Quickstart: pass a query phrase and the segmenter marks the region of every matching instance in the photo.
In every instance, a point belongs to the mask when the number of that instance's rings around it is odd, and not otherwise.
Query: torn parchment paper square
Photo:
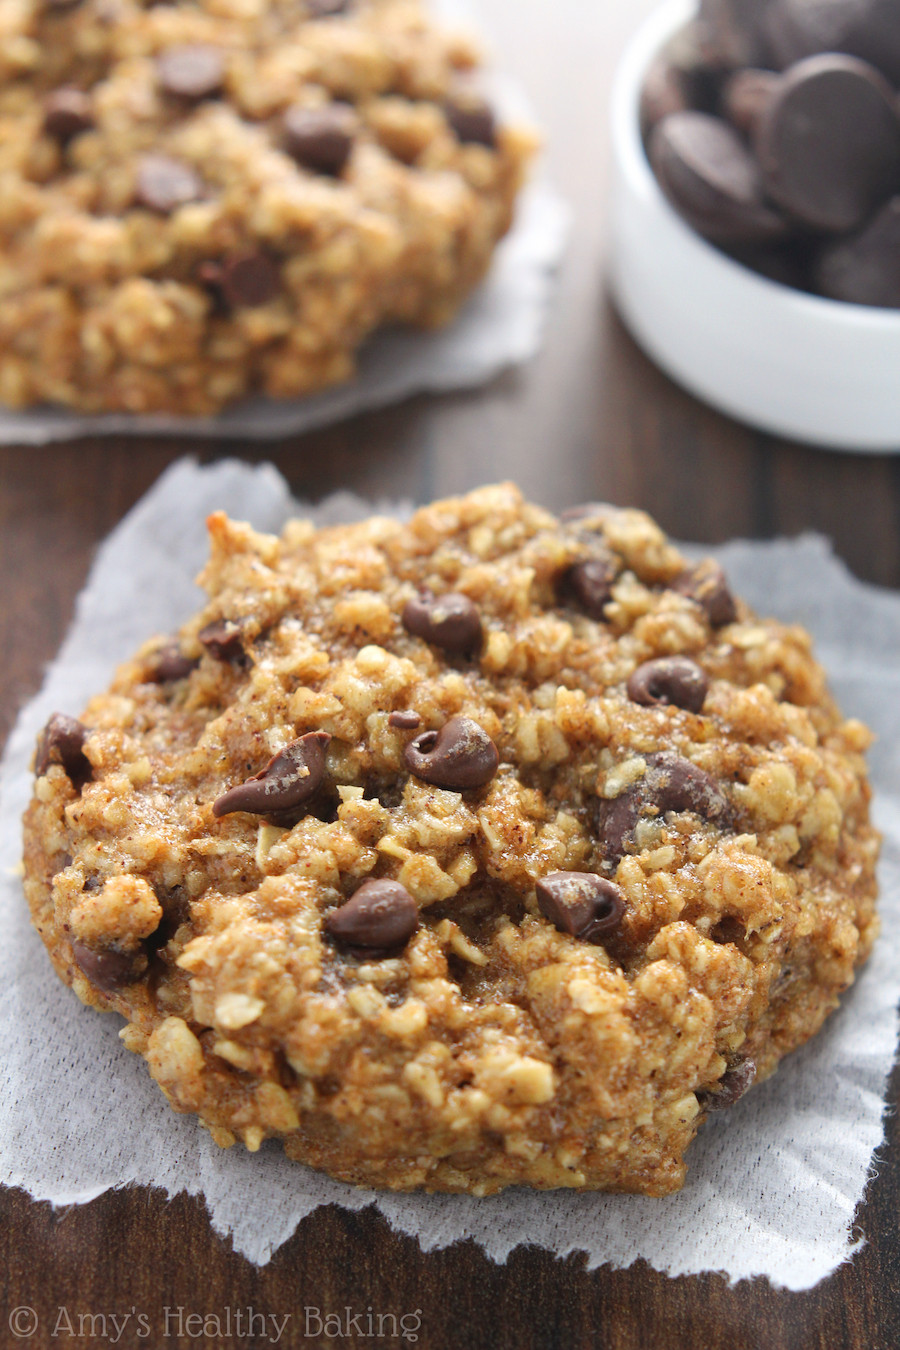
[[[315,1207],[333,1202],[354,1210],[374,1204],[396,1230],[415,1235],[426,1250],[471,1237],[499,1262],[520,1243],[539,1245],[560,1255],[582,1250],[589,1266],[628,1266],[640,1257],[669,1274],[723,1271],[733,1280],[761,1275],[788,1289],[808,1289],[855,1251],[852,1224],[883,1134],[884,1092],[896,1044],[900,962],[900,596],[855,582],[822,539],[732,544],[716,551],[738,592],[758,609],[808,626],[844,712],[865,719],[879,737],[871,757],[876,822],[886,837],[880,876],[883,932],[870,961],[821,1033],[729,1112],[710,1118],[688,1153],[689,1173],[684,1191],[665,1199],[512,1189],[492,1198],[381,1193],[353,1188],[286,1160],[275,1142],[253,1156],[239,1147],[221,1152],[194,1118],[174,1115],[141,1062],[118,1042],[119,1019],[83,1008],[59,981],[28,919],[19,872],[21,815],[32,790],[29,763],[36,733],[54,709],[77,714],[89,695],[105,687],[116,664],[154,633],[170,631],[196,610],[201,597],[191,581],[206,556],[204,516],[218,507],[271,532],[299,509],[274,469],[226,462],[207,468],[182,460],[166,473],[102,546],[78,605],[72,628],[39,696],[20,714],[0,769],[0,903],[5,941],[0,948],[0,1019],[5,1050],[0,1076],[0,1180],[60,1205],[88,1200],[109,1188],[134,1183],[203,1196],[214,1228],[251,1261],[264,1264]],[[329,522],[364,515],[373,507],[345,495],[308,514]]]

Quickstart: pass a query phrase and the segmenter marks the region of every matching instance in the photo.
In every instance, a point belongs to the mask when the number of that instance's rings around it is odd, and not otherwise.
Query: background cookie
[[[683,1150],[709,1106],[728,1103],[817,1028],[872,942],[875,837],[868,823],[861,726],[840,720],[801,631],[758,621],[734,599],[716,567],[690,568],[643,514],[585,507],[560,524],[504,487],[426,508],[407,526],[384,520],[317,533],[297,522],[280,542],[214,517],[209,606],[175,641],[151,643],[77,723],[54,720],[41,743],[25,841],[29,902],[58,968],[86,1001],[126,1013],[126,1042],[144,1054],[176,1108],[200,1111],[221,1143],[284,1133],[288,1152],[354,1181],[486,1192],[513,1181],[668,1192],[683,1179]]]
[[[447,322],[489,265],[494,246],[510,224],[514,199],[534,144],[531,134],[502,125],[472,79],[478,56],[470,41],[433,25],[416,0],[279,0],[264,3],[141,4],[134,0],[34,1],[4,15],[0,51],[0,401],[15,408],[49,400],[87,411],[212,413],[250,391],[290,398],[349,378],[358,346],[375,327],[391,321],[433,326]]]

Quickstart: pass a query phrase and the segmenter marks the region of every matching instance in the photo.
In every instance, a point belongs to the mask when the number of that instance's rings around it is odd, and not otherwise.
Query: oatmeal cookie
[[[356,1184],[487,1194],[512,1183],[668,1194],[684,1182],[684,1152],[708,1112],[728,1106],[822,1025],[874,940],[877,836],[869,822],[865,727],[839,715],[804,630],[757,618],[732,592],[715,562],[690,566],[644,513],[591,504],[556,518],[503,485],[425,507],[406,524],[386,518],[319,530],[298,519],[278,539],[213,514],[206,607],[178,633],[149,641],[78,718],[56,713],[40,737],[25,832],[26,893],[57,972],[89,1006],[123,1014],[125,1046],[140,1054],[177,1112],[196,1112],[220,1145],[282,1137],[287,1154]]]
[[[63,0],[25,0],[0,5],[0,402],[18,408],[49,400],[84,411],[213,413],[245,394],[296,397],[350,378],[360,342],[379,325],[398,322],[431,327],[446,323],[488,268],[494,246],[507,229],[534,140],[528,131],[502,124],[477,86],[478,53],[471,40],[435,25],[415,0]]]

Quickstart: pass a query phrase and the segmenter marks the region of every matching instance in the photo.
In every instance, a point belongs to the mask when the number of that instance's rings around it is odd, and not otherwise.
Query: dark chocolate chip
[[[665,54],[670,63],[680,72],[687,92],[689,107],[712,113],[717,112],[721,80],[724,70],[731,64],[724,55],[715,33],[708,22],[700,18],[680,29],[666,44]]]
[[[722,109],[724,114],[733,125],[746,136],[752,137],[762,116],[769,106],[779,83],[779,77],[771,71],[749,68],[735,72],[724,85],[722,93]]]
[[[487,102],[479,96],[459,94],[447,100],[444,106],[448,122],[460,142],[478,144],[491,148],[496,147],[496,120],[493,111]]]
[[[200,200],[203,195],[203,185],[199,176],[191,166],[180,160],[161,154],[150,154],[143,157],[138,165],[135,193],[136,202],[162,215],[169,215],[183,205]]]
[[[646,756],[646,773],[616,799],[599,803],[599,818],[600,840],[606,857],[615,862],[622,857],[641,816],[645,814],[658,818],[669,812],[691,812],[712,823],[723,824],[729,819],[729,805],[718,783],[701,768],[671,752],[666,751]]]
[[[119,952],[112,949],[98,951],[77,940],[73,940],[71,945],[75,963],[90,982],[103,992],[109,993],[136,982],[140,977],[140,966],[137,956]]]
[[[332,17],[345,13],[350,8],[350,0],[307,0],[307,7],[309,11],[310,17],[318,19]]]
[[[302,166],[317,173],[338,177],[344,169],[349,159],[357,126],[357,117],[349,106],[336,103],[319,108],[311,108],[295,104],[285,112],[283,122],[283,141],[287,153]]]
[[[715,1111],[730,1108],[742,1097],[755,1081],[757,1069],[755,1061],[751,1058],[746,1058],[733,1066],[722,1077],[715,1088],[703,1090],[696,1094],[702,1110]]]
[[[91,99],[84,91],[71,87],[62,87],[49,94],[45,102],[43,128],[45,133],[63,145],[68,144],[74,138],[93,127],[94,119]]]
[[[157,57],[157,70],[160,84],[167,93],[195,102],[217,94],[221,91],[225,72],[223,52],[217,47],[206,44],[188,44],[169,47]]]
[[[817,261],[815,272],[817,287],[824,296],[847,302],[887,308],[900,308],[900,196],[895,196],[859,234],[825,248]]]
[[[213,815],[219,817],[239,810],[259,814],[271,814],[293,809],[306,803],[317,793],[324,780],[326,749],[331,739],[330,734],[321,731],[308,733],[290,743],[270,760],[262,771],[247,781],[232,788],[216,799],[213,805]]]
[[[703,608],[711,627],[722,627],[737,620],[737,611],[734,599],[723,570],[719,564],[712,559],[708,559],[687,570],[671,583],[671,589],[693,600]]]
[[[688,110],[691,106],[691,101],[682,72],[675,64],[665,57],[660,57],[651,66],[647,74],[641,91],[640,108],[640,122],[642,134],[645,138],[658,123],[671,114]]]
[[[391,713],[388,719],[388,723],[392,728],[406,730],[416,730],[421,724],[422,719],[419,714],[411,710],[399,710]]]
[[[363,883],[346,903],[326,917],[324,927],[329,934],[347,946],[388,951],[404,947],[419,926],[419,912],[414,900],[405,887],[396,881],[372,879]]]
[[[61,713],[54,713],[49,719],[38,740],[35,758],[35,776],[40,777],[47,773],[52,764],[60,765],[75,787],[79,788],[92,778],[92,766],[82,750],[89,730],[78,720]]]
[[[177,642],[173,640],[168,642],[158,651],[153,661],[151,679],[157,683],[170,683],[187,677],[198,666],[198,661],[187,657],[183,655]]]
[[[416,777],[435,786],[459,792],[482,787],[495,776],[499,763],[499,756],[495,744],[482,727],[468,717],[458,715],[453,717],[438,731],[427,731],[408,744],[404,752],[404,762],[408,770]]]
[[[226,258],[221,265],[218,280],[223,296],[233,308],[256,307],[269,303],[277,297],[281,290],[281,273],[277,262],[267,253],[260,251],[251,251]]]
[[[727,66],[751,66],[766,61],[768,56],[768,43],[764,17],[772,0],[701,0],[700,17],[707,31],[711,48],[721,63]]]
[[[235,663],[242,662],[245,658],[243,641],[244,629],[240,622],[225,618],[206,625],[198,634],[198,640],[215,659]]]
[[[627,684],[628,697],[635,703],[646,706],[670,705],[695,713],[700,713],[708,691],[709,684],[706,674],[695,662],[684,656],[673,656],[645,662],[632,673]]]
[[[755,145],[768,194],[801,224],[820,231],[845,232],[859,228],[867,217],[900,188],[900,120],[893,91],[876,69],[852,57],[828,54],[797,63],[785,73],[757,126]]]
[[[874,65],[896,86],[900,84],[900,27],[896,0],[778,0],[770,8],[765,20],[772,54],[779,67],[788,66],[803,58],[825,52],[838,52],[855,56]]]
[[[736,130],[723,120],[701,112],[689,111],[671,115],[656,126],[650,138],[648,153],[661,188],[679,214],[704,237],[716,242],[756,242],[778,238],[786,232],[785,220],[766,202],[759,166]]]
[[[480,651],[483,641],[483,630],[478,608],[468,596],[458,593],[448,593],[437,596],[424,589],[405,604],[402,614],[402,622],[407,631],[450,654],[472,657]]]
[[[208,293],[211,303],[211,313],[218,317],[228,317],[231,313],[231,308],[225,298],[222,287],[223,267],[221,261],[208,259],[196,263],[194,267],[194,274],[197,280]]]
[[[596,944],[617,928],[625,911],[624,897],[620,888],[610,881],[590,873],[560,871],[551,874],[537,882],[536,895],[541,912],[558,930]]]
[[[655,125],[671,114],[691,109],[712,113],[718,110],[722,70],[721,56],[716,51],[707,24],[699,22],[685,26],[667,45],[663,52],[649,68],[642,87],[640,105],[640,123],[642,136],[646,140]]]
[[[595,557],[578,562],[567,568],[557,582],[557,596],[561,603],[575,606],[593,620],[604,620],[606,607],[612,599],[612,589],[617,573],[616,565],[612,557]]]

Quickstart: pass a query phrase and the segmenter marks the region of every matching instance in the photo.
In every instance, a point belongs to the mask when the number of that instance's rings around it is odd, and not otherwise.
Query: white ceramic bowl
[[[640,29],[623,57],[613,92],[612,288],[618,308],[635,338],[665,371],[694,394],[728,414],[768,432],[833,449],[869,452],[900,452],[900,313],[813,297],[762,278],[716,251],[679,218],[661,193],[644,152],[639,125],[639,96],[649,65],[664,45],[697,12],[694,0],[668,0]]]

